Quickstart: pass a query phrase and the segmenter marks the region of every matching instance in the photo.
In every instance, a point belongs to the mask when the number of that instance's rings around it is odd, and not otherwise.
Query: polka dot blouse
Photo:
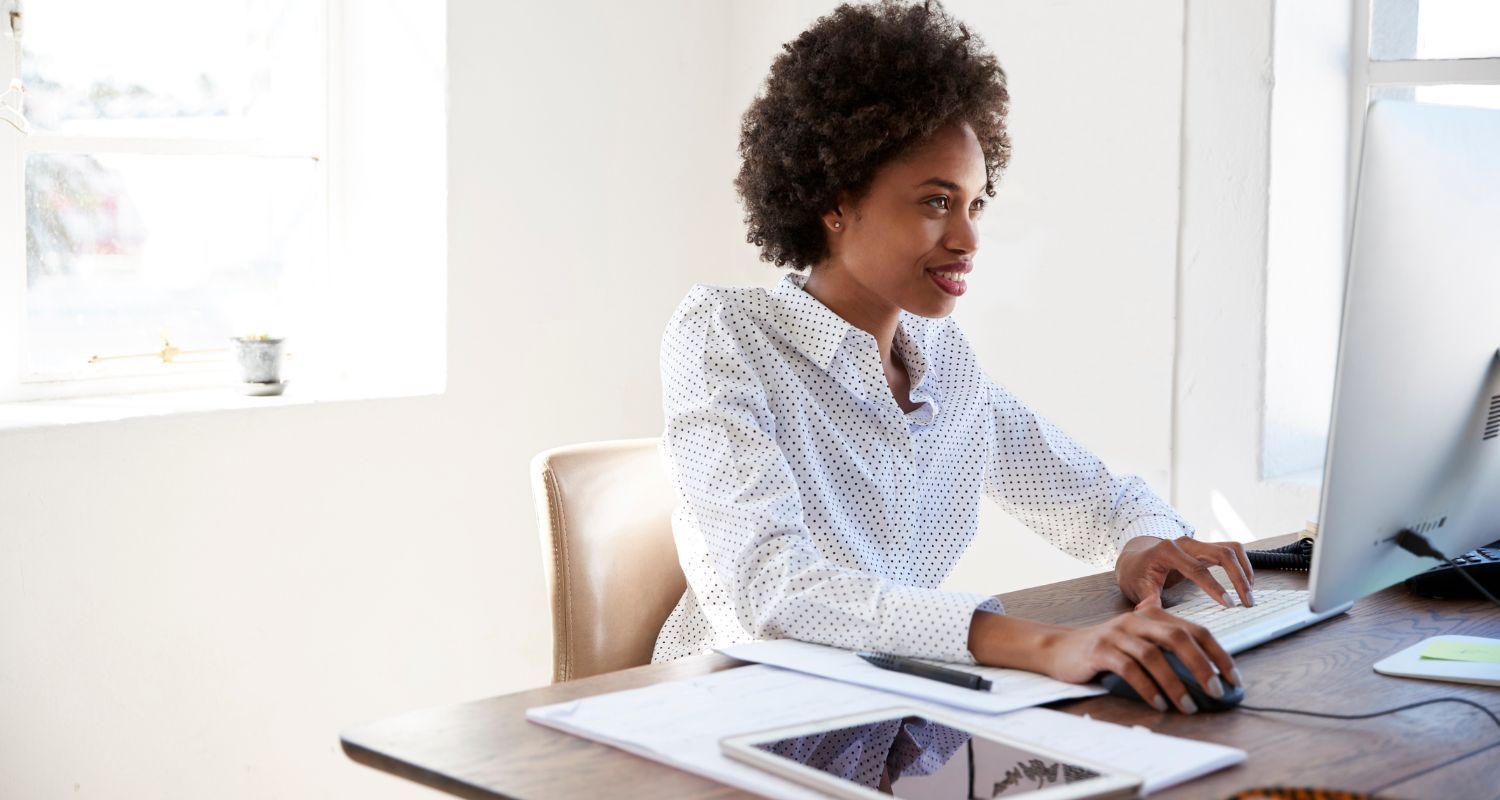
[[[790,272],[775,289],[694,286],[667,323],[661,353],[665,423],[660,449],[680,502],[672,515],[674,539],[689,585],[658,636],[652,661],[670,660],[753,639],[790,638],[847,648],[973,664],[967,634],[975,611],[1004,613],[996,598],[938,589],[974,537],[982,493],[1064,552],[1101,567],[1109,568],[1126,541],[1141,535],[1168,538],[1194,534],[1193,528],[1138,477],[1111,473],[1100,460],[983,373],[962,331],[951,317],[928,319],[902,311],[893,346],[909,372],[913,412],[903,412],[888,387],[874,336],[853,326],[802,289],[807,276]]]

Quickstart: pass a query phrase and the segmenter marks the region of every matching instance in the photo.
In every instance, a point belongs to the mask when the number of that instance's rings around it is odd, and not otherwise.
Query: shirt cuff
[[[894,655],[972,665],[976,663],[967,646],[973,615],[977,610],[1003,614],[1003,606],[997,598],[975,593],[951,592],[915,587],[897,586],[886,593],[887,615],[881,628],[883,635],[878,649]]]
[[[1163,539],[1194,538],[1194,529],[1177,520],[1163,516],[1148,516],[1139,518],[1126,527],[1118,542],[1117,552],[1123,549],[1125,544],[1135,538],[1146,536]]]

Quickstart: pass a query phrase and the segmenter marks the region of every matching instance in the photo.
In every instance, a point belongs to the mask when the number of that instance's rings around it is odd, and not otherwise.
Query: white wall
[[[451,0],[448,23],[448,392],[442,397],[293,407],[0,433],[0,797],[417,797],[431,792],[347,761],[336,746],[339,729],[397,713],[546,683],[549,627],[525,465],[533,452],[560,443],[658,433],[657,343],[665,319],[691,282],[771,285],[778,275],[745,244],[733,192],[737,120],[777,47],[833,3],[692,2],[514,4]],[[1228,153],[1222,174],[1183,173],[1198,157],[1178,144],[1183,98],[1203,135],[1237,135],[1196,120],[1197,101],[1254,131],[1268,108],[1218,105],[1182,86],[1184,7],[1155,1],[953,2],[953,10],[984,34],[1012,75],[1016,159],[987,222],[980,271],[961,312],[989,371],[1117,467],[1138,473],[1164,494],[1172,482],[1173,384],[1179,196],[1194,203],[1213,181],[1256,182],[1254,146]],[[1082,570],[994,513],[954,584],[1000,591]],[[1228,210],[1183,233],[1184,271],[1198,293],[1223,280],[1230,294],[1203,312],[1223,311],[1256,256],[1234,257],[1237,229]],[[1215,342],[1205,338],[1178,377],[1177,403],[1198,408],[1202,381],[1255,365],[1239,360],[1210,372]],[[1269,23],[1269,0],[1254,5],[1189,3],[1188,47],[1197,23]],[[1260,79],[1259,61],[1234,49],[1208,77],[1231,89]],[[1200,413],[1174,425],[1178,449],[1211,441]],[[1192,520],[1209,525],[1197,480],[1177,474]]]
[[[1344,284],[1349,178],[1351,3],[1301,3],[1276,13],[1274,36],[1274,93],[1270,134],[1271,150],[1268,204],[1264,437],[1262,475],[1275,480],[1304,473],[1312,482],[1321,482],[1332,403]]]
[[[1218,536],[1242,541],[1299,530],[1317,514],[1318,484],[1262,479],[1265,378],[1268,222],[1273,68],[1273,0],[1188,0],[1186,14],[1179,275],[1178,288],[1180,321],[1175,385],[1173,501],[1180,511]]]

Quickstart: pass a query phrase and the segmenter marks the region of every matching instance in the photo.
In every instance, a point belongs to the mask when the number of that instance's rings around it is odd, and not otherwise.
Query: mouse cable
[[[1452,702],[1468,705],[1481,711],[1500,727],[1500,718],[1490,709],[1476,702],[1462,698],[1444,697],[1414,702],[1406,705],[1384,710],[1359,714],[1339,714],[1293,709],[1251,706],[1243,703],[1239,704],[1238,708],[1251,711],[1295,714],[1309,716],[1351,720],[1365,719],[1385,715],[1435,703]]]
[[[1391,786],[1417,778],[1473,756],[1491,750],[1500,745],[1500,740],[1488,745],[1452,758],[1408,776],[1404,776],[1395,780],[1390,781],[1370,791],[1369,795],[1373,796]]]
[[[1385,710],[1360,714],[1341,714],[1314,712],[1298,709],[1289,709],[1252,706],[1241,703],[1237,708],[1250,711],[1284,713],[1340,719],[1356,720],[1385,715],[1421,706],[1445,702],[1454,702],[1471,706],[1483,712],[1500,727],[1500,717],[1488,708],[1475,702],[1461,698],[1445,697],[1425,700]],[[1414,774],[1403,777],[1367,792],[1372,796],[1392,785],[1416,778],[1427,773],[1493,748],[1500,745],[1500,740],[1473,751],[1460,755]]]
[[[1450,565],[1482,595],[1500,607],[1500,602],[1476,580],[1461,566],[1439,551],[1422,535],[1408,529],[1403,529],[1396,537],[1395,541],[1398,546],[1415,555],[1422,557],[1430,557]]]

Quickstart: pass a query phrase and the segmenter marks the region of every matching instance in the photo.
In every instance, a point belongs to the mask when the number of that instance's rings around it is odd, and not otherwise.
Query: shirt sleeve
[[[756,357],[775,357],[747,319],[697,287],[676,311],[664,335],[661,360],[665,425],[662,446],[671,481],[683,501],[717,575],[732,600],[738,621],[752,637],[763,639],[789,638],[846,648],[964,663],[975,663],[966,645],[975,610],[1000,611],[998,603],[988,596],[901,585],[881,576],[839,565],[822,555],[805,521],[796,474],[776,440],[776,418],[752,364]]]
[[[1195,529],[1139,477],[1112,473],[1101,460],[986,375],[984,384],[995,425],[995,442],[986,474],[986,493],[1013,516],[1061,550],[1096,566],[1111,567],[1126,542],[1141,535],[1169,539],[1195,535]]]

